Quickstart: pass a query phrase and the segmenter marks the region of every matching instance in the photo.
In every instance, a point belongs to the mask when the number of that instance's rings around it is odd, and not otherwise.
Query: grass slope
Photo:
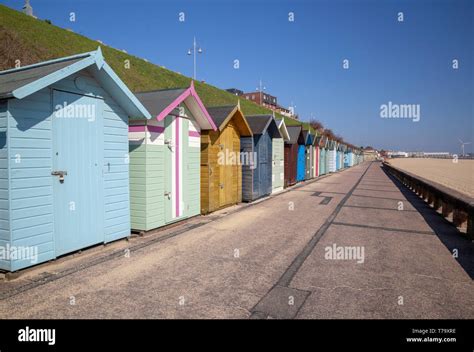
[[[157,66],[142,59],[102,44],[83,36],[31,17],[0,4],[0,70],[11,68],[15,66],[15,60],[20,60],[22,66],[57,58],[95,50],[100,45],[106,60],[109,64],[132,91],[143,91],[155,89],[161,89],[183,87],[189,86],[190,78],[167,69]],[[195,81],[196,89],[206,106],[214,106],[236,104],[238,97],[211,85]],[[271,111],[245,99],[241,99],[241,107],[246,115],[271,113]],[[298,121],[285,117],[285,122],[289,125],[302,124]],[[129,60],[130,68],[125,68],[125,60]]]

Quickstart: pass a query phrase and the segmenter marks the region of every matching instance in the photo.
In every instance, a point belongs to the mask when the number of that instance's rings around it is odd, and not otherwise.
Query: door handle
[[[171,192],[166,192],[165,190],[164,195],[166,198],[167,196],[169,200],[171,197]]]
[[[64,176],[68,175],[67,174],[67,171],[62,171],[56,170],[51,172],[51,175],[56,176],[58,176],[60,183],[64,183]]]
[[[167,145],[167,146],[172,153],[173,151],[174,145],[172,139],[165,139],[164,144]]]

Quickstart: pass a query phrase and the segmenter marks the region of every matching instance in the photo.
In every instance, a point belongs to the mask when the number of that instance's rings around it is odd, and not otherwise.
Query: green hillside
[[[0,5],[0,70],[11,68],[15,66],[15,60],[20,60],[22,66],[47,60],[95,50],[100,45],[107,62],[117,73],[132,91],[140,91],[181,87],[189,86],[191,78],[185,76],[164,68],[157,66],[142,59],[102,44],[96,41],[48,23],[43,20],[33,18],[13,9]],[[195,81],[196,88],[204,103],[208,106],[235,104],[238,98],[230,93],[211,85]],[[241,106],[245,114],[259,114],[272,112],[271,111],[247,100],[241,100]],[[293,119],[285,118],[287,124],[292,125],[301,123]],[[130,68],[125,68],[125,60],[129,60]]]

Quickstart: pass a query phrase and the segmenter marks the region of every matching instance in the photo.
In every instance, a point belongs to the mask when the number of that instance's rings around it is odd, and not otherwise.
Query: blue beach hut
[[[100,49],[91,52],[0,72],[0,250],[10,255],[0,258],[0,270],[15,271],[92,245],[113,241],[130,235],[130,224],[128,144],[128,116],[151,117],[147,111],[105,61]]]
[[[273,139],[278,138],[282,138],[276,122],[272,115],[254,115],[252,116],[246,116],[247,121],[253,134],[253,137],[241,137],[242,177],[242,200],[248,202],[253,201],[257,199],[272,194],[272,152]]]

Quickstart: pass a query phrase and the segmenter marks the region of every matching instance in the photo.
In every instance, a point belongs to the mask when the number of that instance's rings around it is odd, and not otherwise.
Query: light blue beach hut
[[[92,245],[113,241],[130,235],[130,225],[128,145],[128,116],[151,117],[147,111],[105,61],[100,49],[96,51],[0,72],[0,253],[0,270],[15,271]]]

